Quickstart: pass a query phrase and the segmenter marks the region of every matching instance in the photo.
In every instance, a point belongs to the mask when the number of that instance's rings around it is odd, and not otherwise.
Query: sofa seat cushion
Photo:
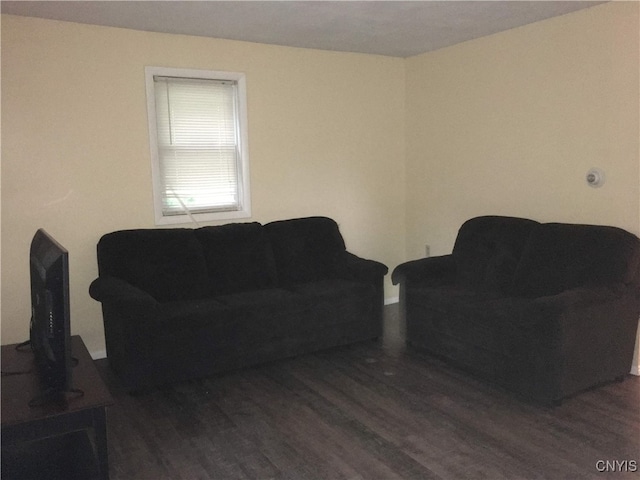
[[[147,322],[145,329],[137,329],[145,332],[145,335],[166,334],[172,334],[177,331],[192,327],[196,328],[200,325],[206,325],[213,320],[219,319],[225,316],[226,306],[215,299],[199,299],[197,300],[168,302],[162,305],[153,319]]]
[[[148,334],[157,337],[196,338],[200,342],[207,338],[211,350],[222,346],[267,341],[275,332],[279,328],[277,319],[286,317],[300,310],[299,296],[291,292],[277,289],[269,289],[222,296],[210,299],[186,302],[173,302],[165,305],[161,314],[148,327]]]
[[[207,289],[210,296],[214,295],[248,291],[265,288],[270,288],[276,286],[276,270],[272,251],[264,229],[258,222],[203,227],[195,230],[195,235],[201,244],[204,252],[208,276]]]
[[[273,308],[277,310],[281,309],[292,308],[294,303],[299,300],[295,294],[288,290],[276,288],[267,289],[244,292],[234,294],[222,295],[215,297],[216,301],[230,309],[245,309],[263,311],[266,309]]]
[[[237,342],[263,342],[271,338],[280,338],[296,331],[321,331],[331,324],[366,321],[375,291],[372,286],[345,280],[331,280],[305,284],[289,289],[266,289],[219,296],[209,299],[170,302],[163,305],[158,315],[147,322],[146,328],[140,330],[144,336],[172,336],[184,330],[196,332],[212,338],[212,346]]]
[[[353,323],[355,325],[359,325],[364,329],[366,324],[371,324],[366,320],[371,317],[375,303],[376,295],[375,288],[371,285],[340,279],[333,280],[323,280],[292,286],[291,291],[299,295],[305,307],[305,324],[303,328],[310,331],[321,331],[332,325]]]
[[[329,338],[331,345],[339,343],[327,329],[339,324],[353,324],[353,328],[336,329],[340,336],[359,338],[370,322],[371,297],[375,289],[361,288],[356,282],[338,281],[303,285],[292,290],[268,289],[219,296],[212,299],[188,302],[175,302],[167,304],[161,316],[150,322],[145,341],[140,342],[143,355],[157,356],[172,343],[192,345],[195,350],[218,356],[222,352],[233,351],[233,355],[251,359],[254,353],[272,351],[275,358],[297,354],[308,349],[314,350],[325,346],[325,339]]]

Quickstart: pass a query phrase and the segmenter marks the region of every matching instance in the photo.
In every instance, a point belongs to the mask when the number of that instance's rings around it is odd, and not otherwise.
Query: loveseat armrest
[[[392,281],[394,285],[404,282],[408,282],[424,284],[434,286],[445,285],[454,283],[456,276],[456,265],[452,255],[447,255],[425,258],[409,261],[399,265],[395,268],[392,274]]]
[[[375,283],[388,273],[388,267],[380,262],[359,257],[354,254],[345,251],[337,257],[335,264],[335,271],[340,278],[363,281],[370,283]]]
[[[100,276],[92,282],[89,288],[89,293],[92,298],[103,303],[125,308],[148,312],[156,310],[160,305],[158,301],[148,293],[121,279],[113,276]]]
[[[541,384],[547,381],[542,378],[549,377],[551,388],[547,394],[549,399],[555,401],[595,385],[623,377],[630,371],[637,334],[640,307],[636,288],[620,283],[602,287],[592,286],[569,289],[556,295],[534,298],[520,317],[526,324],[527,337],[542,350],[549,351],[548,356],[541,357],[542,364],[548,365],[551,357],[556,372],[551,374],[541,367],[538,379]]]

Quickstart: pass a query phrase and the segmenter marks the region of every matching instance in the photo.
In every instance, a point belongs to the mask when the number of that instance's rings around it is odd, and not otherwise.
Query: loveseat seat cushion
[[[410,288],[411,302],[408,306],[414,316],[419,313],[422,317],[418,328],[426,332],[439,333],[435,336],[430,335],[429,341],[435,341],[442,335],[453,338],[467,345],[481,348],[505,356],[519,355],[518,350],[511,347],[520,345],[512,339],[519,336],[529,337],[546,334],[542,330],[540,319],[551,320],[561,312],[562,307],[561,303],[539,302],[535,303],[532,299],[509,297],[496,298],[476,291],[451,288]],[[414,328],[413,321],[409,328]]]
[[[548,223],[538,225],[532,232],[517,269],[513,286],[513,293],[520,296],[535,297],[557,294],[568,289],[584,286],[599,286],[631,283],[637,278],[640,261],[640,255],[637,238],[630,233],[617,227],[573,224]]]
[[[269,288],[275,286],[276,280],[276,274],[273,254],[264,229],[261,224],[255,222],[203,227],[195,230],[195,234],[202,246],[205,258],[208,275],[208,290],[210,295],[215,295]]]
[[[104,235],[98,243],[98,263],[100,275],[119,278],[148,293],[160,302],[195,299],[204,296],[203,288],[207,283],[207,273],[204,255],[200,244],[197,240],[192,229],[138,229],[117,231]]]
[[[453,257],[455,261],[457,270],[457,283],[463,287],[479,290],[504,292],[510,287],[523,249],[532,230],[539,223],[533,220],[522,218],[499,216],[483,216],[470,219],[460,227],[453,249]]]
[[[336,276],[334,269],[336,256],[346,250],[344,241],[334,220],[326,217],[309,217],[272,222],[265,225],[272,246],[278,273],[278,280],[280,285],[289,285],[331,278]]]

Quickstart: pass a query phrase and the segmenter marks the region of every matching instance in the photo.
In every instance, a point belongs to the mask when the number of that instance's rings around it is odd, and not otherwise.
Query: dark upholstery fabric
[[[272,287],[276,285],[276,273],[272,250],[261,224],[255,222],[250,223],[203,227],[195,230],[196,237],[202,245],[207,267],[209,282],[209,295],[239,292]]]
[[[442,255],[444,256],[429,257],[406,262],[396,267],[392,274],[392,280],[395,285],[405,281],[413,283],[415,282],[421,285],[440,286],[453,285],[457,279],[457,268],[453,255]]]
[[[345,251],[345,243],[334,220],[324,217],[311,217],[279,221],[269,223],[264,226],[271,241],[276,262],[280,285],[288,285],[325,279],[335,277],[334,264],[337,255]]]
[[[98,261],[100,276],[106,275],[122,279],[148,293],[160,302],[201,298],[205,293],[204,288],[207,284],[207,273],[205,259],[201,246],[191,229],[147,229],[114,232],[103,236],[98,244]]]
[[[450,297],[443,292],[419,292],[427,295],[416,296],[414,292],[407,293],[407,316],[413,319],[407,322],[407,339],[409,344],[426,350],[469,372],[512,391],[530,400],[550,403],[561,396],[558,386],[558,376],[561,368],[560,355],[561,338],[559,334],[561,326],[557,319],[557,308],[553,305],[533,305],[530,301],[505,298],[487,298],[469,291],[455,290]],[[442,303],[434,305],[444,299],[448,309]]]
[[[556,294],[568,289],[588,285],[603,286],[618,283],[628,284],[633,281],[637,274],[640,260],[637,247],[637,238],[630,233],[616,227],[587,225],[550,223],[537,226],[533,231],[515,275],[513,290],[514,294],[532,297]]]
[[[339,279],[335,280],[321,280],[314,282],[303,283],[290,287],[292,291],[305,297],[316,298],[321,298],[336,299],[341,296],[346,296],[352,293],[356,293],[365,297],[373,293],[373,286],[365,283]]]
[[[219,297],[223,304],[215,300],[167,303],[154,325],[145,323],[147,335],[143,337],[136,336],[140,332],[131,332],[121,341],[130,345],[121,357],[108,352],[109,362],[122,366],[117,372],[128,389],[141,389],[164,383],[181,381],[242,368],[248,366],[369,339],[381,334],[368,315],[374,306],[368,291],[367,295],[341,294],[330,301],[325,297],[319,299],[311,295],[288,293],[283,301],[272,303],[269,298],[273,294],[272,301],[281,294],[264,289],[255,296],[250,292],[243,293],[254,297],[246,303],[241,302],[240,295],[234,301],[228,296]],[[248,307],[254,301],[257,308]]]
[[[340,278],[368,282],[374,282],[388,273],[388,267],[382,263],[372,260],[361,258],[347,251],[343,251],[335,256],[334,261],[333,270],[336,276]]]
[[[383,277],[388,271],[386,265],[347,253],[336,222],[323,216],[272,223],[268,229],[258,223],[233,224],[195,229],[163,229],[122,231],[105,235],[98,244],[99,277],[90,286],[90,295],[102,303],[108,362],[127,389],[133,390],[200,377],[327,348],[375,338],[382,335]],[[276,262],[273,252],[278,252],[280,262]]]
[[[218,302],[224,305],[233,307],[260,308],[265,308],[269,306],[278,306],[285,302],[289,302],[295,299],[295,295],[291,291],[278,288],[272,289],[264,289],[247,292],[235,293],[223,295],[219,295],[215,297]]]
[[[473,374],[507,389],[526,399],[551,405],[580,391],[626,375],[631,366],[640,312],[640,239],[619,228],[586,225],[546,224],[508,217],[480,217],[467,222],[461,227],[452,255],[416,260],[397,266],[391,279],[400,285],[401,310],[406,318],[407,343],[424,349]]]
[[[89,292],[91,297],[99,301],[108,303],[113,301],[125,304],[132,308],[136,308],[143,312],[156,310],[160,306],[159,302],[148,293],[121,279],[111,276],[105,275],[98,278],[91,283]]]
[[[532,220],[512,217],[485,216],[471,219],[464,223],[460,229],[453,250],[453,255],[457,267],[458,283],[468,288],[503,291],[510,286],[523,249],[532,230],[538,223]]]

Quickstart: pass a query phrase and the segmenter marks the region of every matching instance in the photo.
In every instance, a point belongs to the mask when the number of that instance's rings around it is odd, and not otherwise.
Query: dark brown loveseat
[[[640,311],[640,240],[632,234],[616,227],[551,223],[541,224],[529,219],[493,216],[472,218],[460,227],[452,254],[412,261],[398,266],[392,274],[393,283],[400,284],[401,308],[407,320],[407,343],[427,350],[462,368],[530,400],[554,404],[575,393],[604,382],[622,378],[630,372]]]
[[[90,295],[102,304],[108,362],[129,390],[198,377],[381,336],[382,332],[383,280],[388,268],[379,262],[363,259],[347,252],[337,224],[325,216],[271,222],[270,224],[244,223],[188,229],[152,229],[119,231],[102,236],[97,247],[99,276],[90,287]]]

